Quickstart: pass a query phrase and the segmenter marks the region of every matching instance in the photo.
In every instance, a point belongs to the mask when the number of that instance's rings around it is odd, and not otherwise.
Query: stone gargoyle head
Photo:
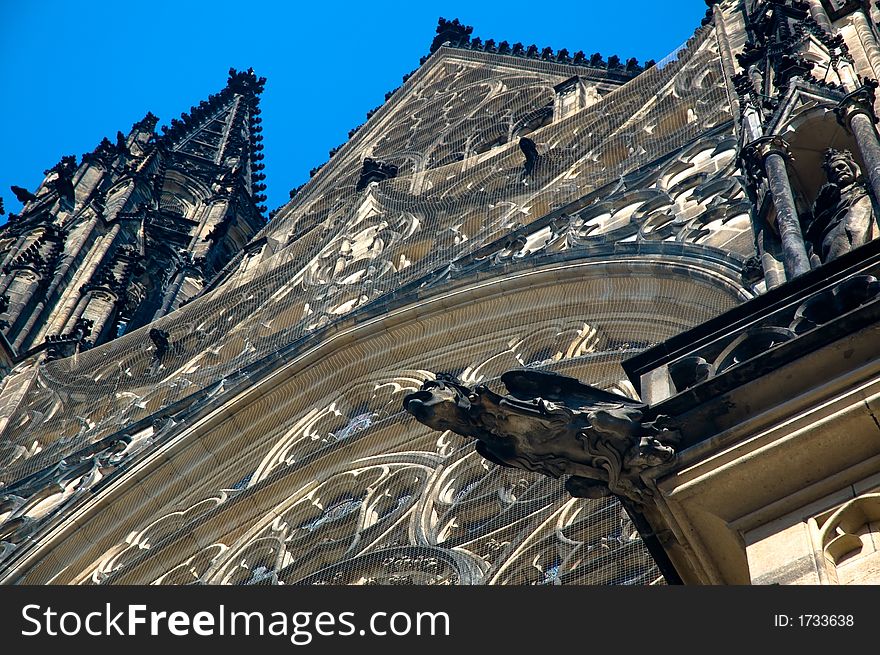
[[[674,454],[672,448],[654,438],[660,433],[654,426],[643,422],[643,404],[584,384],[573,378],[531,369],[516,369],[501,376],[509,394],[501,395],[480,384],[471,388],[451,376],[443,375],[424,383],[421,389],[404,397],[404,409],[421,422],[437,430],[446,430],[477,439],[476,449],[480,455],[496,464],[539,472],[554,478],[564,475],[574,476],[567,487],[572,494],[594,497],[615,493],[638,498],[641,493],[630,478],[644,468],[668,462]]]

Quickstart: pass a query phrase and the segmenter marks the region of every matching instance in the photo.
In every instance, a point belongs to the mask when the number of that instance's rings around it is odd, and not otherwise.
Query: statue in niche
[[[826,263],[876,238],[878,230],[873,214],[872,202],[859,168],[850,152],[827,149],[824,154],[823,165],[828,181],[819,191],[813,207],[813,218],[807,229],[806,238],[812,245],[814,265]]]
[[[476,450],[484,458],[498,465],[538,472],[554,478],[567,474],[566,490],[575,497],[597,498],[614,494],[641,504],[651,493],[639,475],[645,470],[672,461],[680,436],[665,417],[648,418],[645,404],[580,383],[577,379],[531,369],[516,369],[503,374],[501,379],[510,394],[501,396],[482,385],[470,388],[451,376],[441,374],[423,384],[422,389],[403,398],[404,408],[419,421],[437,430],[448,430],[477,439]]]

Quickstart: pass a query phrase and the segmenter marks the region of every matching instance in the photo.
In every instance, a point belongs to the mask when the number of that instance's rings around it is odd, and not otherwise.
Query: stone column
[[[36,268],[29,266],[15,267],[10,276],[10,283],[6,290],[10,300],[7,312],[12,319],[12,325],[8,328],[7,337],[13,347],[18,352],[27,333],[22,327],[25,320],[32,317],[33,312],[28,310],[33,299],[41,285],[43,275]]]
[[[779,252],[781,249],[778,238],[767,225],[763,225],[755,237],[758,253],[764,272],[765,285],[768,290],[779,286],[785,282],[785,272],[779,260]]]
[[[736,74],[734,63],[736,61],[734,57],[727,32],[723,13],[720,7],[716,4],[713,8],[716,34],[721,56],[721,61],[726,88],[734,115],[739,108],[740,110],[738,96],[735,89],[733,80]]]
[[[855,30],[870,65],[873,70],[875,75],[880,75],[880,49],[875,38],[867,18],[861,11],[855,11],[851,16],[851,22]]]
[[[82,305],[82,311],[77,315],[71,316],[63,331],[64,334],[69,333],[74,329],[78,319],[87,319],[92,321],[91,333],[88,340],[94,343],[98,343],[104,331],[112,322],[115,317],[118,304],[118,295],[107,286],[89,289],[85,294]]]
[[[190,254],[185,252],[177,266],[174,274],[165,292],[161,305],[154,315],[152,320],[155,320],[179,308],[182,302],[192,296],[194,287],[199,290],[203,284],[204,274],[198,262],[193,260]],[[186,299],[180,296],[185,293]]]
[[[762,164],[763,172],[766,177],[777,215],[777,225],[782,247],[783,262],[787,279],[790,280],[810,270],[810,266],[785,161],[791,157],[788,145],[780,136],[764,136],[745,146],[744,153],[746,157]]]
[[[846,96],[835,109],[839,121],[844,127],[852,132],[866,168],[866,174],[870,183],[875,202],[880,203],[880,138],[874,126],[877,120],[874,110],[874,90],[877,85],[876,81],[868,80],[865,84]]]
[[[807,0],[811,16],[819,25],[823,29],[830,34],[834,34],[835,33],[831,22],[822,4],[821,0]]]
[[[76,308],[81,298],[80,288],[86,284],[98,268],[120,232],[120,222],[117,220],[105,235],[97,236],[91,244],[87,241],[93,237],[95,225],[90,226],[88,231],[83,240],[83,248],[89,248],[88,252],[77,266],[78,270],[73,271],[70,281],[65,286],[61,286],[75,258],[71,257],[50,287],[50,293],[54,293],[60,286],[61,296],[54,301],[53,310],[45,325],[36,334],[36,339],[40,340],[51,334],[62,334],[66,323]]]

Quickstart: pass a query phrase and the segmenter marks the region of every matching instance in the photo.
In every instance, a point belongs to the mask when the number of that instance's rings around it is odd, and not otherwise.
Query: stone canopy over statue
[[[806,236],[812,247],[813,253],[811,258],[814,266],[822,263],[826,263],[876,238],[879,231],[873,215],[872,201],[861,175],[861,171],[850,152],[828,149],[824,152],[823,167],[828,181],[819,191],[813,207],[813,218],[806,231]]]
[[[516,369],[503,374],[501,379],[510,394],[501,396],[482,384],[471,389],[451,376],[438,375],[438,379],[425,381],[421,390],[404,397],[404,408],[421,422],[438,430],[448,430],[477,439],[476,449],[481,456],[499,465],[534,471],[556,478],[567,475],[566,488],[573,496],[595,498],[614,494],[641,503],[650,493],[638,475],[645,469],[667,463],[673,459],[679,434],[664,424],[663,416],[646,422],[646,406],[631,399],[583,384],[574,378],[530,369]]]

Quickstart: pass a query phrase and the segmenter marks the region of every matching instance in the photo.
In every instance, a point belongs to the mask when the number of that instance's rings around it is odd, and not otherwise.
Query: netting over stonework
[[[584,78],[584,108],[554,116],[559,84],[584,68],[442,47],[275,217],[211,291],[152,325],[61,361],[22,364],[7,377],[0,395],[0,490],[0,561],[9,579],[34,582],[381,583],[647,583],[660,575],[616,501],[571,500],[558,481],[496,467],[477,456],[467,438],[432,432],[402,412],[401,398],[439,370],[456,373],[465,381],[489,381],[516,366],[541,366],[631,395],[619,365],[622,358],[726,310],[745,297],[737,282],[738,265],[753,251],[746,203],[734,161],[731,112],[714,34],[706,28],[670,58],[617,89],[609,80]],[[398,167],[395,178],[365,182],[361,175],[366,157]],[[80,511],[77,540],[64,520],[76,507]],[[168,332],[167,348],[147,337],[151,327]],[[41,547],[48,553],[15,569]]]

